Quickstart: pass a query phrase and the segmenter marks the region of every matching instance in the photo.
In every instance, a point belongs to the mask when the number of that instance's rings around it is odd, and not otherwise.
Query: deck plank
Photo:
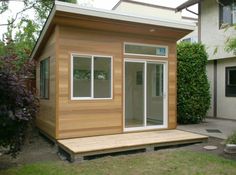
[[[195,140],[196,141],[202,141],[207,140],[208,137],[203,135],[193,133],[179,130],[164,130],[162,131],[150,131],[134,133],[128,133],[112,135],[98,136],[79,138],[70,139],[58,140],[59,145],[73,153],[78,154],[82,154],[88,152],[102,151],[106,150],[119,149],[125,148],[142,146],[149,145],[158,145],[169,144],[171,145],[176,142],[176,143],[180,142],[191,143]]]

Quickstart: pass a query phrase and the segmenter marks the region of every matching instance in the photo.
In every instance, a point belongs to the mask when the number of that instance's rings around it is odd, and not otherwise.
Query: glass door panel
[[[147,102],[147,113],[146,117],[147,126],[156,125],[163,125],[164,113],[163,114],[164,105],[163,86],[163,64],[151,63],[147,63],[147,83],[146,87],[147,89],[146,93],[147,97],[146,96]]]
[[[137,127],[141,127],[145,126],[144,113],[144,91],[145,77],[145,73],[144,68],[145,70],[145,65],[144,63],[136,62],[125,62],[125,126],[126,128]]]

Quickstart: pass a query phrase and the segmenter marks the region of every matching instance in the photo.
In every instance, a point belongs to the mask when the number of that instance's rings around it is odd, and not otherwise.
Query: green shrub
[[[208,82],[206,72],[207,54],[203,45],[196,43],[193,44],[185,42],[181,42],[183,43],[178,44],[177,49],[177,115],[178,123],[185,124],[195,123],[199,123],[205,118],[207,110],[209,109],[210,103],[209,83]]]
[[[234,133],[227,138],[226,143],[229,144],[236,144],[236,131],[234,131]]]

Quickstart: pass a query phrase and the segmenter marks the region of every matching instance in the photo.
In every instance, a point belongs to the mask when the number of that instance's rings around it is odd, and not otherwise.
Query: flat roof
[[[68,3],[59,1],[55,1],[55,3],[45,24],[38,39],[34,48],[31,54],[31,59],[34,58],[34,57],[39,46],[43,39],[43,38],[57,11],[70,13],[89,16],[103,18],[128,22],[131,22],[143,24],[147,24],[157,26],[173,28],[180,29],[190,30],[194,30],[195,26],[193,23],[191,23],[180,21],[163,19],[156,17],[158,18],[149,18],[140,16],[136,16],[128,14],[120,13],[108,10],[93,8],[82,7],[77,4]]]

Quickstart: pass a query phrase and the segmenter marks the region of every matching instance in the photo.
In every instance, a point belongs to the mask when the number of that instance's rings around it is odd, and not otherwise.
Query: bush
[[[229,144],[236,144],[236,131],[234,131],[234,133],[227,138],[226,143]]]
[[[207,110],[209,109],[210,103],[209,83],[208,82],[206,72],[207,54],[203,45],[196,43],[193,44],[185,42],[181,42],[183,43],[178,44],[177,49],[177,115],[178,123],[185,124],[192,124],[199,123],[205,118]]]
[[[14,55],[10,57],[0,57],[0,93],[1,91],[0,100],[0,147],[9,148],[9,152],[12,156],[16,156],[20,149],[24,141],[25,137],[25,132],[30,123],[34,117],[36,112],[37,106],[37,100],[33,93],[27,89],[25,85],[25,81],[24,76],[32,76],[34,66],[30,63],[26,63],[22,65],[20,69],[14,64],[19,60]]]

